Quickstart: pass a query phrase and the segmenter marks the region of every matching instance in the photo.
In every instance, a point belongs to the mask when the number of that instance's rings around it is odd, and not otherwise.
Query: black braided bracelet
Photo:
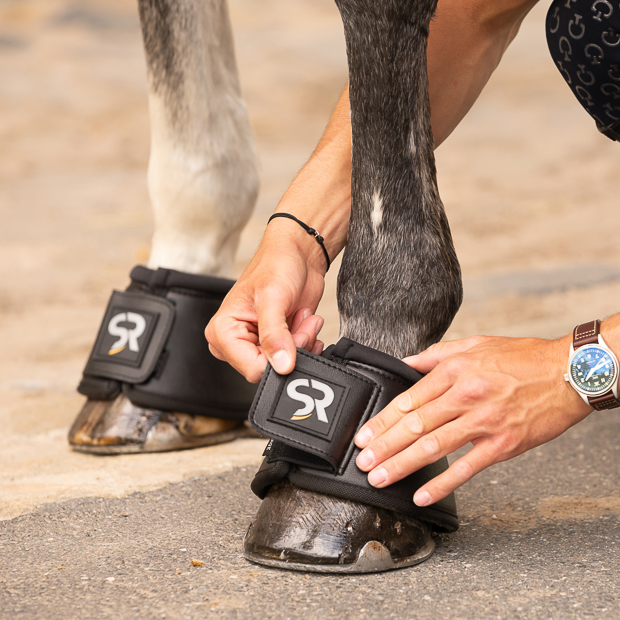
[[[293,215],[286,213],[275,213],[268,219],[268,224],[275,218],[282,217],[290,219],[298,223],[309,235],[313,235],[321,247],[325,256],[327,263],[327,269],[328,271],[331,265],[331,261],[328,253],[325,247],[324,242],[324,238],[319,234],[317,230],[308,226]]]

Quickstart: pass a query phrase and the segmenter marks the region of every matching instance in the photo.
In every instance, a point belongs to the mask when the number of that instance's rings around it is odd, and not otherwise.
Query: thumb
[[[296,352],[296,346],[286,320],[286,315],[289,305],[284,295],[272,291],[271,295],[266,295],[261,303],[257,304],[258,333],[261,349],[275,370],[279,374],[289,374],[295,366]]]

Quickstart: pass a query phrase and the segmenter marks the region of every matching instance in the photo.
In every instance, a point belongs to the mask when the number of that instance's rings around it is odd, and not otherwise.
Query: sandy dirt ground
[[[71,453],[65,441],[66,432],[84,400],[74,391],[112,288],[124,288],[131,267],[148,259],[152,220],[146,186],[149,134],[144,61],[135,4],[118,0],[1,0],[0,9],[0,361],[0,518],[16,517],[46,502],[89,496],[111,497],[150,489],[189,477],[259,463],[262,442],[254,440],[177,454],[100,458]],[[617,189],[620,176],[620,148],[595,131],[593,123],[573,98],[547,54],[543,27],[544,5],[532,13],[479,102],[450,139],[436,151],[441,190],[465,277],[465,302],[446,338],[456,338],[478,333],[554,337],[567,333],[577,323],[618,311],[620,286],[620,214]],[[347,76],[341,21],[331,0],[230,0],[242,86],[256,134],[261,165],[262,187],[255,213],[243,236],[236,269],[239,274],[254,252],[269,213],[317,141]],[[328,344],[338,337],[338,320],[335,299],[336,266],[330,273],[322,311],[327,320],[323,336]]]

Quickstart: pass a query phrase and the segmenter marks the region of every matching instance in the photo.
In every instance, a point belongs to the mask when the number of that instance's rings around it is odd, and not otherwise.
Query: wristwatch
[[[618,387],[619,367],[617,358],[605,342],[600,334],[600,319],[579,325],[574,329],[568,364],[568,372],[564,378],[579,394],[585,402],[597,410],[613,409],[620,406],[620,401],[618,397]]]

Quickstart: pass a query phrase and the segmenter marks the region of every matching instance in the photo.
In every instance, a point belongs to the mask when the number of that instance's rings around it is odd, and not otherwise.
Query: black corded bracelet
[[[328,253],[324,245],[324,238],[319,234],[317,230],[308,226],[293,215],[286,213],[275,213],[268,219],[268,224],[275,218],[282,217],[290,219],[298,223],[309,235],[313,235],[321,247],[325,256],[327,263],[327,269],[328,271],[331,265],[331,261]]]

